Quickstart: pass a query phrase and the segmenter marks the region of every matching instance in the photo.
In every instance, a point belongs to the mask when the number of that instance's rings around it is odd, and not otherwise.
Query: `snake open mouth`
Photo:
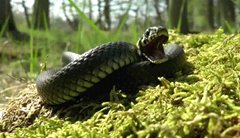
[[[160,64],[168,60],[167,56],[165,54],[163,46],[168,40],[168,33],[167,29],[161,26],[157,26],[159,27],[149,27],[145,32],[142,37],[138,40],[137,45],[139,48],[139,49],[138,53],[151,62],[155,64]]]
[[[163,62],[167,61],[167,56],[166,56],[164,51],[163,44],[167,42],[168,38],[168,37],[164,35],[159,35],[161,36],[158,36],[149,42],[146,46],[142,47],[141,46],[142,55],[146,58],[151,62],[157,64],[163,63]]]

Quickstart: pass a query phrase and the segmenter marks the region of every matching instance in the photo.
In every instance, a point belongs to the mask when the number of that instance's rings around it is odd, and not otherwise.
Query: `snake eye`
[[[142,42],[145,44],[148,42],[145,40]]]
[[[150,32],[148,29],[145,33],[146,36],[149,36]]]
[[[143,42],[146,46],[147,42],[148,44],[148,40],[144,39]]]

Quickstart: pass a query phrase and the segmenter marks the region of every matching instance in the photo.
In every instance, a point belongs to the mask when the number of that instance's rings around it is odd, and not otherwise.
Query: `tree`
[[[212,29],[214,29],[214,12],[213,8],[214,10],[213,0],[208,0],[208,8],[207,6],[208,10],[208,13],[207,11],[208,15],[208,19],[209,27]]]
[[[110,10],[110,0],[104,0],[105,4],[104,9],[104,15],[107,26],[106,28],[108,31],[111,27],[111,23]]]
[[[34,29],[46,30],[47,29],[50,27],[49,10],[49,0],[35,0],[34,4],[33,19],[33,25]]]
[[[92,0],[88,0],[89,4],[88,2],[89,6],[89,17],[92,21],[92,15],[93,11],[92,6]]]
[[[19,32],[15,24],[14,17],[13,19],[13,14],[11,9],[10,0],[0,0],[0,14],[1,12],[0,17],[0,33],[1,31],[0,35],[2,36],[6,36],[8,31],[11,35],[12,33],[13,38],[17,39],[18,40],[28,40],[29,38],[30,37],[27,34]]]
[[[220,13],[220,23],[223,27],[225,31],[230,31],[231,28],[229,27],[234,27],[235,25],[236,18],[235,9],[234,2],[231,0],[219,0],[220,8],[219,7]]]
[[[98,10],[98,17],[96,23],[100,28],[104,28],[102,22],[102,14],[101,7],[102,9],[101,4],[102,3],[101,0],[98,0],[97,6]]]
[[[213,0],[200,0],[202,1],[196,0],[192,0],[192,1],[188,3],[190,7],[195,7],[188,10],[190,10],[189,15],[191,16],[191,20],[189,20],[194,31],[205,30],[212,30],[214,26],[214,17],[213,8],[214,10],[213,4]]]
[[[189,30],[188,27],[187,8],[187,0],[169,0],[169,8],[168,6],[169,12],[168,10],[169,14],[169,20],[170,18],[169,22],[170,26],[168,27],[172,28],[179,29],[179,32],[182,33],[188,33]]]
[[[30,17],[29,19],[28,9],[26,5],[25,4],[25,0],[22,0],[21,4],[24,10],[24,12],[27,24],[28,28],[32,27],[31,26]]]
[[[79,23],[79,18],[74,14],[71,6],[67,4],[63,1],[62,3],[63,11],[65,17],[67,22],[71,28],[71,29],[76,31],[77,29],[78,31]],[[71,13],[71,15],[72,19],[71,20],[67,13]],[[69,10],[67,10],[68,7]]]
[[[110,0],[98,0],[97,6],[98,10],[98,17],[96,23],[101,29],[105,30],[109,30],[111,27],[111,20],[110,11],[111,13],[110,4]],[[104,5],[104,6],[102,5],[103,3]],[[101,18],[104,17],[104,19]]]

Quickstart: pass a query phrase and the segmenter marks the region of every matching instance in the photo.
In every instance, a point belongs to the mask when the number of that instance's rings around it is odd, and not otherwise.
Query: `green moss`
[[[54,117],[49,118],[45,117],[40,117],[30,126],[26,128],[18,128],[11,134],[5,133],[4,135],[11,137],[103,137],[117,137],[121,136],[126,137],[240,137],[240,53],[240,35],[227,35],[223,33],[222,29],[217,30],[214,34],[180,35],[170,32],[170,43],[178,43],[182,44],[186,53],[187,59],[192,68],[189,72],[177,72],[176,77],[168,80],[164,78],[158,78],[163,85],[152,87],[138,93],[137,97],[134,101],[129,100],[129,105],[124,104],[127,99],[123,96],[117,97],[109,102],[102,103],[101,109],[94,114],[88,119],[75,122],[65,121],[61,119]]]

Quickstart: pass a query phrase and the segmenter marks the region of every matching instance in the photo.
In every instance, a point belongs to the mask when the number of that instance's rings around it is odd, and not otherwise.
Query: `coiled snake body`
[[[185,61],[183,49],[180,46],[172,44],[165,48],[162,45],[168,41],[168,31],[160,26],[158,27],[151,27],[146,30],[142,37],[138,40],[137,44],[138,48],[130,43],[124,42],[113,42],[101,45],[80,55],[70,52],[65,52],[63,55],[63,62],[64,66],[60,69],[56,70],[49,70],[41,73],[38,77],[36,83],[37,89],[44,102],[48,104],[55,105],[60,104],[80,98],[83,96],[94,97],[107,92],[115,85],[116,87],[125,91],[130,91],[135,89],[139,86],[158,82],[157,76],[166,76],[171,75],[175,72],[180,70],[183,66]]]

